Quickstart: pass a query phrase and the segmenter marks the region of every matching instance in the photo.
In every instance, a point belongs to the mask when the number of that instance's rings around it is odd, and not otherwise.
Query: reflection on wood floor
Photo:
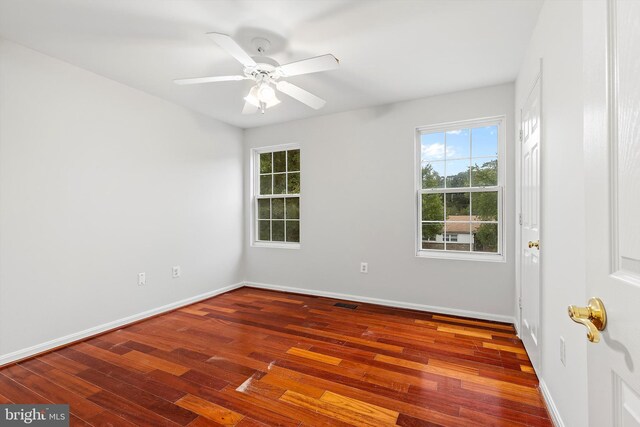
[[[467,426],[472,425],[551,426],[532,366],[512,325],[357,303],[355,310],[334,306],[339,300],[255,289],[245,287],[204,301],[5,368],[0,371],[0,403],[70,403],[73,425],[120,426],[205,426],[232,425],[243,426],[337,426],[344,425],[369,426]]]

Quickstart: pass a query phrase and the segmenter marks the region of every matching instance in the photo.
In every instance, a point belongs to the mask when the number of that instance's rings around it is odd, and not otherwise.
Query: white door
[[[594,426],[640,426],[640,131],[640,0],[595,0],[583,3],[585,94],[584,124],[586,176],[587,295],[602,298],[607,314],[607,322],[599,343],[592,343],[587,346],[589,410],[589,425]],[[586,300],[574,303],[583,306]]]
[[[541,132],[540,125],[541,75],[539,74],[521,110],[521,197],[521,247],[519,252],[521,257],[521,329],[521,337],[534,368],[539,371],[540,355],[539,347],[540,317],[540,248],[539,244],[540,226],[540,154]]]

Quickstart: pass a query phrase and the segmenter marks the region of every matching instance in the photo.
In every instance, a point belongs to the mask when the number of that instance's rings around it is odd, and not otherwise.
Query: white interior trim
[[[241,282],[218,289],[155,308],[123,318],[74,333],[7,354],[0,355],[0,367],[7,364],[36,355],[61,346],[93,336],[135,322],[182,307],[213,297],[244,286],[244,283]]]
[[[255,172],[260,166],[259,156],[263,153],[270,153],[280,151],[297,150],[301,150],[300,144],[296,143],[287,143],[283,144],[252,148],[249,164],[249,172],[250,176],[249,183],[250,198],[249,205],[250,212],[249,213],[251,219],[249,230],[250,246],[255,247],[283,249],[300,249],[300,237],[298,242],[272,241],[262,241],[258,240],[258,217],[257,206],[258,196],[273,198],[297,197],[301,204],[302,198],[301,190],[298,194],[276,194],[262,195],[258,194],[260,187],[260,171]],[[302,178],[302,165],[298,172]],[[298,218],[299,228],[301,223],[300,214]],[[288,154],[286,173],[288,174]]]
[[[429,312],[496,321],[514,324],[515,318],[510,316],[464,310],[438,306],[433,306],[406,302],[368,297],[317,290],[314,290],[253,282],[245,282],[246,286],[264,289],[296,293],[309,295],[326,297],[368,303],[398,308],[403,308]]]
[[[519,318],[514,316],[514,327],[516,332],[516,336],[521,340]],[[519,310],[518,306],[517,308],[516,306],[516,310]]]
[[[546,384],[543,379],[539,376],[539,388],[542,393],[544,400],[546,404],[552,421],[555,427],[566,427],[561,417],[557,407]]]
[[[450,122],[416,127],[415,132],[415,191],[417,195],[415,214],[416,235],[415,233],[416,257],[423,258],[429,258],[494,262],[507,262],[506,248],[507,242],[504,212],[506,208],[505,197],[507,174],[507,131],[506,126],[507,116],[503,115]],[[498,226],[498,253],[468,252],[461,252],[446,250],[426,250],[422,248],[422,202],[421,195],[433,193],[440,194],[470,192],[480,192],[484,191],[498,191],[498,217],[496,222]],[[421,137],[424,133],[435,132],[446,132],[463,128],[474,128],[484,126],[498,126],[498,169],[497,173],[498,181],[495,186],[475,186],[452,189],[448,188],[422,189],[421,144]],[[468,158],[473,159],[471,151]]]

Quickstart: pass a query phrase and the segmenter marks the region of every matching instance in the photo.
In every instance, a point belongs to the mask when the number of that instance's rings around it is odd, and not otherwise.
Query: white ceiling
[[[514,81],[543,0],[0,0],[0,36],[133,87],[234,125],[245,128],[466,89]],[[249,51],[252,37],[262,35],[272,39],[277,51],[270,55],[281,64],[331,52],[340,60],[340,69],[323,73],[292,77],[287,80],[327,100],[325,107],[318,112],[281,94],[282,103],[261,115],[242,115],[243,99],[251,86],[249,80],[189,86],[176,86],[171,80],[178,78],[242,73],[242,66],[204,35],[213,31],[229,34]]]

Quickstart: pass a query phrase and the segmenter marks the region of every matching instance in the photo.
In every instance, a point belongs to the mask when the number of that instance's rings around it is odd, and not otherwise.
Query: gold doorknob
[[[587,337],[590,342],[598,343],[600,340],[600,331],[604,330],[607,322],[606,311],[603,302],[598,298],[594,297],[590,299],[587,307],[579,307],[574,305],[568,306],[568,313],[570,317],[574,322],[582,324],[588,328]]]
[[[528,247],[530,248],[534,248],[534,247],[539,250],[540,248],[539,240],[535,240],[537,241],[529,241],[528,243]]]

